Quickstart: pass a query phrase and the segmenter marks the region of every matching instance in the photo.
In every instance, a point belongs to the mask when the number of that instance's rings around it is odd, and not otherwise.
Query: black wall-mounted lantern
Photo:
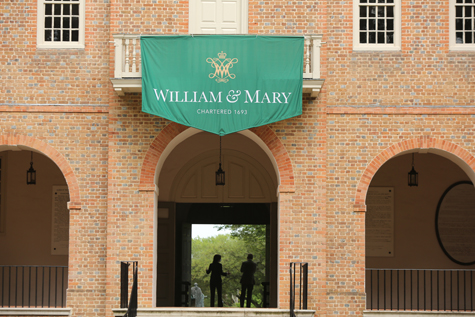
[[[225,173],[222,169],[221,164],[221,135],[220,138],[220,143],[219,162],[219,167],[217,171],[216,172],[216,186],[224,186],[225,184]]]
[[[412,169],[408,174],[408,186],[418,186],[418,174],[415,170],[414,167],[414,153],[412,153]]]
[[[31,158],[30,167],[27,171],[27,185],[35,185],[36,183],[36,171],[33,167],[33,152],[31,152]]]

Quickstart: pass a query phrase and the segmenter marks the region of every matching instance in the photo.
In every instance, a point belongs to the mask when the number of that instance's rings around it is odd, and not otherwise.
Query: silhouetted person
[[[247,261],[243,262],[241,267],[241,271],[243,274],[240,281],[242,285],[240,300],[240,306],[244,308],[244,300],[246,300],[246,307],[251,307],[252,291],[255,284],[254,273],[256,272],[257,264],[251,260],[253,259],[253,254],[248,254]]]
[[[226,276],[230,273],[224,272],[222,271],[221,257],[219,254],[215,254],[213,260],[209,267],[206,271],[207,275],[211,273],[210,282],[210,290],[211,294],[210,299],[210,306],[214,308],[215,290],[217,290],[218,298],[218,307],[223,307],[222,296],[222,280],[221,276]]]

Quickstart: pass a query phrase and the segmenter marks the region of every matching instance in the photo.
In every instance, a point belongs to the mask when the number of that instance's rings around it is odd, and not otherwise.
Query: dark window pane
[[[69,41],[69,30],[63,30],[63,41]]]
[[[372,44],[376,43],[376,32],[369,32],[369,39],[368,43]]]
[[[465,35],[465,44],[469,44],[473,43],[472,40],[472,32],[466,32]]]
[[[367,36],[366,32],[360,32],[360,43],[365,44],[367,43]]]
[[[470,6],[465,6],[465,17],[472,17],[472,7]]]
[[[367,17],[367,7],[365,6],[361,6],[360,9],[360,17]]]
[[[66,4],[64,5],[63,6],[63,14],[66,15],[70,15],[70,5]]]
[[[383,17],[385,16],[384,11],[385,8],[383,6],[379,6],[381,7],[378,7],[377,11],[378,13],[378,17]]]
[[[360,0],[360,3],[367,3],[367,0]]]
[[[393,19],[389,19],[387,20],[386,21],[386,29],[392,31],[394,30],[394,21]]]
[[[457,3],[463,3],[463,0],[456,0]]]
[[[45,30],[45,41],[51,41],[52,39],[51,34],[51,30]]]
[[[59,17],[54,17],[54,28],[60,28],[61,26],[61,18]]]
[[[385,30],[385,20],[383,19],[378,19],[378,30]]]
[[[368,29],[371,30],[376,30],[376,23],[375,19],[371,19],[367,22],[369,22],[369,26]]]
[[[63,28],[70,28],[70,18],[68,17],[63,17]]]
[[[387,36],[386,43],[391,44],[395,43],[394,42],[394,32],[387,32]]]
[[[472,0],[465,0],[465,3],[472,3]]]
[[[46,4],[45,9],[45,15],[52,15],[52,5],[50,4]]]
[[[463,32],[456,32],[456,43],[459,44],[463,44]]]
[[[456,17],[463,17],[463,7],[460,6],[456,6]]]
[[[75,15],[79,15],[79,5],[75,4],[73,5],[72,6],[72,14]]]
[[[378,3],[385,3],[385,0],[378,0]]]
[[[387,3],[394,3],[394,0],[388,0]]]
[[[77,42],[79,41],[79,35],[78,37],[79,31],[75,30],[71,32],[72,34],[72,41]]]
[[[369,9],[369,17],[375,17],[376,15],[376,7],[372,6],[368,7]]]
[[[456,19],[456,30],[463,30],[463,19]]]
[[[54,7],[54,15],[61,15],[61,11],[62,5],[60,4],[55,4]]]
[[[79,18],[77,17],[72,17],[72,23],[71,27],[75,29],[79,28]]]
[[[45,28],[52,28],[52,18],[50,17],[45,17]]]
[[[369,3],[376,3],[376,1],[374,0],[369,0]]]
[[[472,20],[470,19],[466,19],[465,22],[465,30],[472,30]]]
[[[394,17],[394,7],[390,6],[388,7],[387,8],[387,17],[391,17],[390,18]]]
[[[367,30],[367,20],[363,19],[361,20],[360,21],[360,30]]]
[[[54,41],[61,41],[61,37],[60,30],[54,30]]]
[[[378,40],[378,44],[384,44],[385,40],[385,33],[383,32],[378,32],[377,35]]]

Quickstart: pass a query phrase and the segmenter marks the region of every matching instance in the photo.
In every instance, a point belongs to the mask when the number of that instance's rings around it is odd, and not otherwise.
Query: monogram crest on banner
[[[237,58],[226,58],[227,54],[222,51],[218,54],[218,58],[213,58],[209,57],[206,61],[211,64],[212,67],[215,68],[215,72],[209,74],[209,78],[215,78],[216,82],[221,83],[227,83],[231,79],[235,79],[236,75],[228,71],[232,68],[235,63],[239,63]]]

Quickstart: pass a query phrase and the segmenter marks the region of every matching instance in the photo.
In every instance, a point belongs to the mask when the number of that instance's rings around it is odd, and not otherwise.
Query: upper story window
[[[450,48],[456,50],[475,50],[475,0],[450,0],[450,34],[449,38],[450,42]]]
[[[84,48],[85,25],[85,0],[38,0],[38,32],[37,36],[39,48]]]
[[[355,50],[400,50],[400,38],[401,34],[400,27],[401,23],[400,8],[400,0],[354,0],[354,27],[353,46]]]
[[[189,0],[189,34],[248,34],[248,0]]]

